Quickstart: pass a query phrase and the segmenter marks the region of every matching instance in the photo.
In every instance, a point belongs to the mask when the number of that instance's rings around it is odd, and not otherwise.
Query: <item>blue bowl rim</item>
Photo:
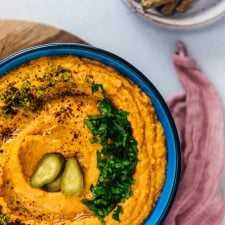
[[[99,53],[114,60],[118,63],[123,65],[130,69],[141,78],[147,86],[151,89],[152,93],[156,96],[164,111],[167,117],[169,123],[173,132],[173,136],[174,140],[176,155],[176,173],[174,179],[175,181],[172,188],[169,198],[165,207],[164,208],[163,212],[155,225],[160,225],[165,219],[168,214],[171,207],[174,201],[178,189],[181,172],[181,154],[179,138],[176,126],[170,111],[168,107],[163,98],[157,89],[149,79],[141,72],[127,61],[111,52],[89,45],[84,44],[72,43],[50,43],[38,45],[18,51],[6,57],[0,61],[0,68],[5,65],[15,60],[16,59],[29,53],[35,52],[39,50],[47,49],[51,48],[52,49],[60,47],[65,48],[77,48],[90,51],[90,52]],[[146,220],[152,215],[150,214]]]

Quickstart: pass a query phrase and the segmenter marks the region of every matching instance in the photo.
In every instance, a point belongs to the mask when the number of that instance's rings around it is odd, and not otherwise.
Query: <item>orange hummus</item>
[[[70,56],[61,57],[46,57],[34,60],[15,69],[0,79],[0,136],[1,140],[0,161],[0,205],[2,213],[9,215],[11,220],[16,220],[29,225],[65,224],[84,225],[101,225],[100,221],[96,217],[80,200],[91,197],[90,186],[96,183],[100,172],[96,166],[96,150],[101,149],[101,145],[95,144],[90,144],[89,140],[91,133],[83,122],[87,116],[98,114],[97,104],[101,96],[97,94],[92,96],[90,85],[92,81],[103,84],[107,94],[116,108],[122,109],[130,113],[128,118],[131,123],[133,135],[138,144],[138,157],[139,161],[133,176],[135,181],[132,187],[133,195],[121,204],[124,210],[120,217],[122,225],[142,225],[151,212],[159,196],[165,180],[166,166],[166,152],[164,131],[159,121],[149,98],[134,84],[125,78],[114,69],[92,60]],[[64,196],[61,192],[50,193],[40,189],[31,188],[28,181],[38,162],[48,152],[59,152],[67,157],[76,156],[82,169],[84,177],[84,187],[79,197]],[[109,215],[105,219],[107,225],[120,224]],[[18,102],[11,103],[15,92],[18,96]],[[31,104],[29,99],[33,99],[35,105]],[[35,96],[29,93],[35,91]]]

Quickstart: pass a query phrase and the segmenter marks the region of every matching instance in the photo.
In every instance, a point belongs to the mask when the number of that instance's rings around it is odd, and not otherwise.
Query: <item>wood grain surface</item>
[[[40,44],[58,42],[82,43],[86,42],[75,35],[69,33],[63,30],[58,29],[47,25],[37,23],[25,21],[7,20],[0,20],[0,59],[1,59],[19,50],[30,47]]]

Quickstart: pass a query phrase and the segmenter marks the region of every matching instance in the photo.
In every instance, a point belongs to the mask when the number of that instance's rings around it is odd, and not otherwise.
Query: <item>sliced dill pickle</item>
[[[34,172],[29,181],[30,186],[34,188],[38,188],[53,181],[59,175],[61,171],[64,167],[65,159],[63,155],[59,153],[47,153],[40,161],[38,164],[38,165]]]
[[[60,173],[58,177],[56,179],[49,183],[45,185],[44,184],[44,189],[48,191],[49,192],[56,192],[61,190],[61,185],[62,173]]]
[[[64,171],[63,172],[61,183],[61,190],[64,195],[69,196],[79,196],[82,190],[83,186],[83,177],[82,172],[77,160],[73,157],[72,157],[67,160]]]

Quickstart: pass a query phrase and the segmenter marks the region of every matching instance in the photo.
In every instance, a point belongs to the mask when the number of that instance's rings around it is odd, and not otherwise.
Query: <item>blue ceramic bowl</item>
[[[170,112],[166,104],[160,94],[151,82],[139,71],[133,66],[119,57],[106,51],[93,47],[84,45],[57,43],[55,44],[50,44],[42,45],[23,50],[12,55],[0,61],[0,76],[3,76],[7,72],[20,65],[31,60],[46,56],[74,55],[77,56],[84,57],[99,61],[116,69],[140,87],[150,98],[165,132],[167,149],[167,165],[166,178],[164,186],[160,196],[152,212],[146,220],[145,225],[157,225],[163,222],[173,202],[178,186],[181,164],[179,144],[179,141],[176,128]]]

